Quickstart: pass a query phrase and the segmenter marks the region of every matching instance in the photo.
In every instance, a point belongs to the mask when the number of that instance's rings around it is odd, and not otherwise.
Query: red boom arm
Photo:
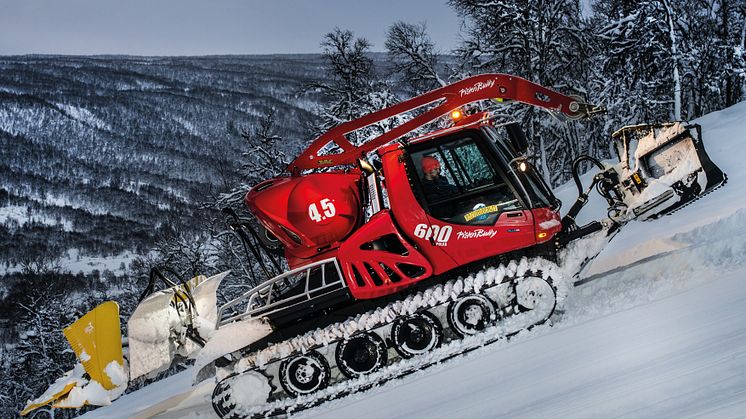
[[[288,167],[288,171],[294,175],[303,170],[353,164],[362,156],[438,118],[463,105],[482,100],[495,99],[513,100],[561,113],[570,119],[580,119],[598,112],[601,108],[581,102],[576,98],[564,95],[519,77],[505,74],[484,74],[471,77],[424,94],[354,120],[338,125],[319,137],[299,156]],[[433,108],[405,123],[357,147],[347,140],[346,135],[360,129],[395,116],[437,102]],[[319,156],[318,152],[332,141],[342,149],[342,153]]]

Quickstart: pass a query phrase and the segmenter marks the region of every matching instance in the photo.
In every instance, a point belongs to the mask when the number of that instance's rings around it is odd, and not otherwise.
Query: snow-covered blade
[[[727,177],[711,160],[705,151],[701,136],[701,129],[699,125],[682,122],[629,126],[621,129],[613,134],[614,143],[620,163],[614,168],[620,177],[618,190],[628,210],[630,216],[642,219],[652,219],[671,212],[687,204],[724,183]]]
[[[56,381],[39,397],[28,402],[21,415],[25,415],[42,406],[53,402],[53,408],[79,408],[86,405],[106,405],[123,393],[127,386],[127,380],[122,352],[118,304],[112,301],[108,301],[99,305],[62,331],[80,362],[70,371]]]
[[[217,308],[216,291],[228,271],[208,278],[201,276],[195,277],[183,284],[174,286],[151,294],[140,303],[128,321],[128,338],[130,354],[130,379],[167,369],[176,354],[187,357],[194,355],[201,346],[199,339],[203,342],[213,333],[217,320]]]

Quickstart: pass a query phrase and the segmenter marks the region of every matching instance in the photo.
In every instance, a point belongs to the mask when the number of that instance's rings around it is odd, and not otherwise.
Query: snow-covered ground
[[[746,417],[746,189],[746,169],[742,138],[746,130],[746,102],[700,119],[706,147],[714,162],[730,176],[727,185],[672,215],[653,222],[630,222],[586,269],[552,326],[541,326],[450,361],[374,389],[334,401],[303,413],[299,417],[337,418],[572,417]],[[191,370],[120,398],[113,405],[89,413],[85,417],[214,417],[209,401],[210,385],[201,385],[193,393],[190,387]],[[574,185],[567,185],[558,192],[568,207],[575,195]],[[601,205],[592,205],[585,220],[601,217]]]
[[[126,251],[116,255],[110,256],[101,256],[97,257],[81,256],[77,249],[70,249],[65,257],[60,260],[61,270],[76,273],[80,272],[85,273],[89,273],[96,269],[100,272],[108,270],[116,274],[122,274],[126,273],[126,268],[138,255],[130,251]]]
[[[123,275],[127,272],[127,268],[138,255],[130,251],[126,251],[116,255],[110,256],[87,256],[81,255],[79,249],[69,249],[63,257],[59,258],[58,263],[60,272],[75,274],[81,273],[85,274],[89,274],[95,271],[101,272],[110,271],[117,275]],[[0,275],[22,271],[22,265],[12,265],[8,266],[0,265]]]
[[[30,214],[30,210],[27,206],[13,205],[9,205],[4,207],[0,207],[0,224],[4,224],[9,222],[13,222],[20,226],[22,226],[27,223],[34,223],[49,226],[61,226],[62,230],[68,232],[73,231],[73,222],[62,218],[56,219],[45,214]]]

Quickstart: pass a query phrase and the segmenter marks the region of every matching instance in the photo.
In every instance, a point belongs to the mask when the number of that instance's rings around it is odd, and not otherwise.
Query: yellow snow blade
[[[50,403],[54,402],[67,396],[72,389],[76,386],[77,382],[73,381],[68,383],[60,390],[52,394],[46,394],[46,393],[32,402],[29,402],[26,406],[20,413],[21,416],[25,416],[30,412],[38,408],[46,405]]]
[[[112,361],[116,361],[120,365],[124,365],[122,351],[118,303],[109,301],[99,305],[62,331],[90,377],[99,383],[107,390],[111,390],[116,387],[104,370]]]

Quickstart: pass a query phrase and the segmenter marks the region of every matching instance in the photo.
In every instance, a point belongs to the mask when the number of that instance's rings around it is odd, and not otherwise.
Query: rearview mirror
[[[516,154],[525,155],[528,149],[528,141],[525,134],[523,130],[518,122],[511,122],[513,123],[505,124],[505,128],[508,134],[511,146]]]

